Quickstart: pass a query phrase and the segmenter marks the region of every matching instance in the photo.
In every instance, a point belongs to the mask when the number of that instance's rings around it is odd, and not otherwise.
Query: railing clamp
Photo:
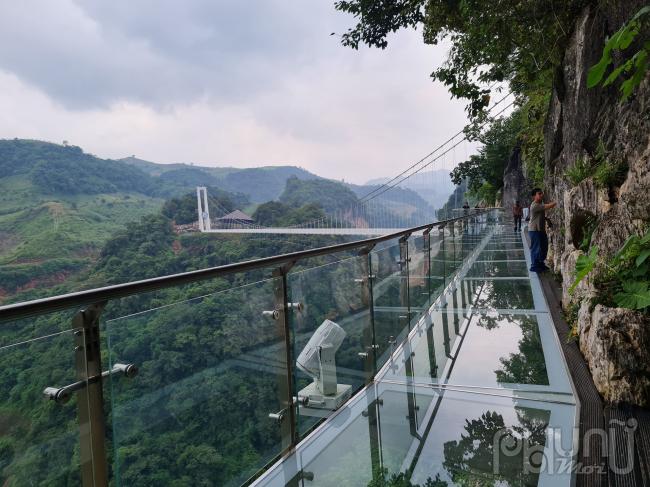
[[[287,410],[286,409],[282,409],[276,413],[269,413],[268,417],[271,419],[275,420],[278,424],[282,422],[287,412]]]
[[[402,235],[399,240],[400,243],[408,241],[408,237],[409,238],[411,234],[410,232]]]
[[[280,316],[280,309],[275,309],[273,310],[266,310],[262,311],[262,315],[266,317],[272,318],[274,320],[278,320]],[[294,302],[290,303],[287,303],[287,310],[295,310],[299,312],[302,311],[303,307],[302,303],[298,302]]]
[[[361,256],[369,254],[374,248],[376,245],[376,243],[369,243],[369,244],[363,247],[359,250],[358,255]]]
[[[132,378],[136,376],[138,372],[138,368],[133,364],[129,364],[115,363],[112,369],[105,371],[99,376],[95,376],[88,379],[88,381],[79,381],[60,388],[52,387],[46,387],[43,391],[45,397],[59,404],[63,404],[68,402],[72,398],[72,394],[77,391],[85,388],[89,383],[93,383],[112,375],[121,374],[128,378]]]

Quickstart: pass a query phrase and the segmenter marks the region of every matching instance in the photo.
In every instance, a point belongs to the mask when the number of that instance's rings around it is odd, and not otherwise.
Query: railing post
[[[361,259],[361,272],[362,276],[359,280],[362,287],[362,303],[366,304],[368,308],[368,324],[364,329],[362,337],[362,341],[365,350],[364,369],[366,375],[365,382],[368,383],[372,380],[376,373],[376,350],[378,347],[376,341],[374,313],[373,283],[371,249],[372,251],[372,246],[363,249],[360,253]]]
[[[432,229],[431,227],[423,232],[423,249],[425,253],[426,257],[427,279],[427,283],[428,303],[430,303],[431,298],[432,294],[432,290],[431,253],[431,244],[430,233]]]
[[[102,381],[88,381],[92,377],[102,376],[100,341],[99,319],[106,303],[102,302],[91,305],[75,314],[72,320],[72,325],[75,337],[75,359],[76,377],[77,381],[87,381],[87,386],[77,391],[77,408],[80,433],[80,460],[82,484],[85,487],[108,487],[108,468],[105,441],[105,419],[103,407]]]
[[[417,431],[417,417],[415,395],[413,384],[413,362],[412,364],[413,354],[410,344],[407,337],[407,341],[404,345],[404,358],[407,386],[407,403],[409,426],[411,435],[419,438]],[[409,264],[408,239],[410,235],[405,235],[399,239],[401,280],[400,296],[402,307],[406,308],[406,315],[408,323],[408,329],[411,329],[410,285]]]
[[[447,249],[445,239],[445,225],[439,227],[439,235],[442,234],[442,240],[438,251],[437,256],[441,256],[443,258],[437,260],[442,261],[442,265],[443,289],[447,287],[446,263],[447,258],[448,260]]]
[[[367,415],[369,431],[370,455],[373,481],[383,476],[382,475],[382,457],[380,437],[380,433],[379,406],[381,405],[381,401],[379,398],[375,398],[368,403],[367,411]],[[375,394],[377,390],[375,389]]]
[[[284,340],[285,353],[283,357],[286,363],[284,378],[279,376],[278,392],[280,403],[285,413],[280,417],[281,442],[283,450],[293,447],[297,441],[296,411],[297,403],[294,399],[294,389],[292,349],[292,339],[288,306],[288,296],[287,273],[293,264],[289,264],[275,270],[272,275],[276,278],[274,287],[275,309],[278,313],[276,332],[278,336]]]
[[[466,308],[469,306],[467,297],[466,296],[466,291],[465,289],[466,285],[465,285],[467,281],[464,279],[460,281],[461,293],[461,306],[463,309],[463,315],[466,315]]]
[[[452,222],[449,227],[451,240],[452,244],[454,266],[456,263],[456,244],[457,242],[455,234],[455,222]]]
[[[443,338],[443,344],[445,352],[445,356],[451,359],[451,348],[449,331],[448,324],[448,312],[447,308],[443,308],[441,318],[442,316]],[[456,312],[455,308],[453,312],[454,317],[456,317],[457,310]],[[454,307],[455,305],[455,290],[454,292]]]
[[[405,235],[399,239],[400,263],[400,301],[401,307],[406,309],[406,317],[408,330],[410,330],[411,315],[410,304],[410,299],[409,266],[408,239],[410,235]]]
[[[454,329],[457,330],[459,329],[459,312],[464,317],[464,310],[458,308],[457,287],[452,291],[452,303],[454,311],[453,313],[454,325]],[[458,285],[462,285],[462,281],[461,279]]]
[[[426,332],[426,337],[428,344],[428,351],[430,371],[430,376],[433,378],[437,377],[438,368],[435,353],[435,344],[433,332],[433,325],[428,325]],[[446,308],[442,308],[441,312],[441,316],[446,316],[447,312]]]
[[[410,435],[419,439],[420,437],[417,432],[417,418],[418,410],[415,391],[414,382],[413,358],[414,354],[411,347],[410,341],[407,341],[404,345],[404,354],[406,381],[407,405],[409,425]]]

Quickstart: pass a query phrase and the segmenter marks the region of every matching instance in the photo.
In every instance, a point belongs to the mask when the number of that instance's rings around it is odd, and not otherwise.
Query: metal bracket
[[[262,316],[269,317],[275,320],[279,320],[281,310],[277,309],[272,310],[268,310],[262,311]],[[294,303],[287,303],[287,309],[289,310],[293,309],[299,312],[303,310],[303,305],[299,301]]]
[[[282,423],[287,413],[287,409],[283,409],[275,413],[269,413],[268,417],[271,419],[275,420],[278,424]]]
[[[78,381],[60,388],[52,387],[46,387],[43,391],[45,397],[59,404],[67,403],[72,397],[73,393],[82,389],[86,388],[88,384],[97,382],[106,377],[118,374],[121,374],[128,378],[132,378],[136,376],[138,372],[138,368],[133,364],[128,364],[116,363],[111,370],[103,371],[101,375],[91,377],[87,380]]]
[[[297,260],[291,260],[278,267],[273,271],[272,275],[275,277],[279,277],[283,275],[286,275],[294,266],[297,262]]]
[[[361,256],[369,254],[374,248],[376,245],[376,243],[371,243],[366,246],[362,248],[358,251],[358,255]]]

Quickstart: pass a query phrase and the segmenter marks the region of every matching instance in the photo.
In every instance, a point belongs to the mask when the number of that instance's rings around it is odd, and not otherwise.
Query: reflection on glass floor
[[[467,273],[467,277],[527,277],[528,273],[528,268],[526,262],[519,260],[515,261],[505,260],[484,260],[475,262],[470,268]]]
[[[371,486],[408,485],[425,487],[458,485],[487,486],[559,486],[571,484],[571,472],[566,467],[572,456],[576,405],[568,375],[545,301],[535,294],[540,292],[536,276],[529,275],[524,259],[530,258],[518,234],[500,228],[477,247],[474,256],[422,319],[412,325],[407,339],[393,350],[382,350],[382,368],[375,381],[311,434],[299,447],[296,453],[260,481],[258,485],[327,486]],[[387,329],[400,330],[400,337],[406,337],[405,324],[391,325],[391,316],[401,312],[386,310]],[[509,250],[518,246],[513,236],[519,239],[520,254]]]

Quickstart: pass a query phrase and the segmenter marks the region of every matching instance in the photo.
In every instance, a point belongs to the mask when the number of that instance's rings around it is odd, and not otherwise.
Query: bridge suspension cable
[[[354,229],[364,228],[384,231],[413,225],[413,215],[420,213],[420,218],[429,221],[436,216],[431,214],[433,208],[416,193],[409,195],[400,185],[417,174],[422,173],[434,163],[450,154],[455,162],[455,149],[462,144],[471,141],[463,128],[426,155],[386,182],[364,195],[350,208],[337,210],[325,216],[285,227],[288,233],[327,234],[335,233],[342,234],[354,234]],[[229,229],[233,233],[249,233],[243,230],[253,231],[258,228],[259,233],[273,233],[274,229],[243,221],[235,224]],[[490,113],[514,93],[510,91],[491,106],[485,113]],[[502,114],[517,101],[513,100],[493,115],[495,117]],[[385,193],[397,188],[394,198],[386,198]],[[487,118],[477,126],[481,128],[491,121]],[[414,207],[408,200],[416,195]],[[217,201],[217,205],[220,210],[227,212]],[[431,172],[432,180],[430,184],[433,188],[433,172]],[[465,159],[468,151],[465,145]],[[456,140],[460,135],[464,135],[461,139]],[[407,210],[411,213],[403,215]],[[305,229],[310,231],[300,232]]]

